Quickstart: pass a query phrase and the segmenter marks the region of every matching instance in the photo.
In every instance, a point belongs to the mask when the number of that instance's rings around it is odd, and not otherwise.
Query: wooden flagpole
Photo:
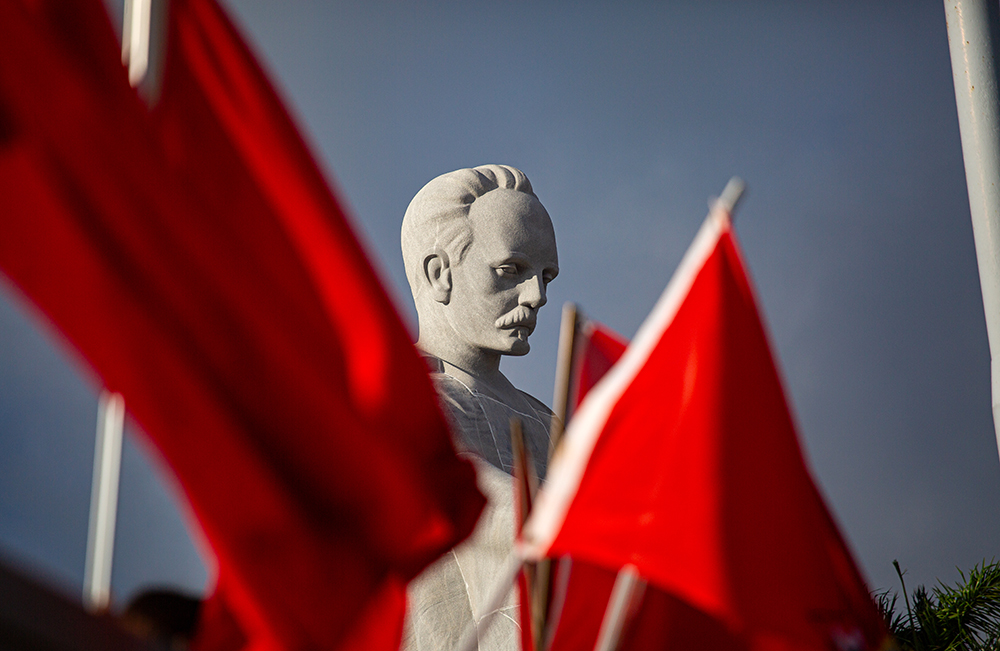
[[[575,340],[575,336],[579,318],[579,311],[575,303],[568,302],[563,305],[558,344],[557,360],[554,391],[553,396],[553,417],[550,429],[550,460],[562,437],[568,414]]]
[[[128,78],[131,86],[136,87],[143,81],[149,67],[150,45],[150,33],[152,6],[151,0],[125,0],[123,11],[122,50],[122,62],[128,69]]]
[[[553,400],[553,414],[550,431],[549,459],[554,455],[562,438],[568,416],[573,362],[575,351],[576,332],[579,319],[579,311],[575,303],[567,302],[563,307],[561,319]],[[536,651],[545,651],[549,636],[546,627],[548,618],[552,564],[551,559],[544,559],[536,564],[529,587],[532,593],[531,609],[532,623],[532,630]]]
[[[646,583],[640,576],[637,569],[634,565],[626,565],[618,572],[593,651],[613,651],[617,648],[626,622],[633,613],[644,590]]]
[[[99,405],[87,550],[85,564],[83,602],[85,607],[92,612],[106,611],[110,603],[110,590],[121,459],[121,454],[125,408],[121,394],[104,391],[101,395]]]

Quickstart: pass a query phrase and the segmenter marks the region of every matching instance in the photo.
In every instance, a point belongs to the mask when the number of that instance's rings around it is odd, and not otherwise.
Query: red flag
[[[16,0],[0,4],[0,267],[51,320],[110,389],[121,392],[131,413],[172,467],[218,559],[225,604],[254,648],[396,648],[401,636],[405,581],[471,530],[482,504],[470,465],[456,458],[424,367],[324,179],[258,65],[213,0],[171,0],[165,72],[158,105],[150,112],[128,85],[115,38],[100,0]]]
[[[628,344],[625,338],[601,323],[588,319],[584,319],[578,327],[574,338],[570,404],[574,413],[578,409],[586,395],[597,383],[623,354]]]
[[[614,570],[630,563],[663,594],[660,617],[631,632],[648,634],[653,623],[664,647],[783,649],[876,648],[886,640],[882,622],[849,553],[807,471],[751,289],[731,229],[728,214],[716,209],[707,219],[664,294],[618,364],[588,396],[570,425],[561,452],[550,467],[549,478],[526,525],[523,550],[528,558],[565,555]]]

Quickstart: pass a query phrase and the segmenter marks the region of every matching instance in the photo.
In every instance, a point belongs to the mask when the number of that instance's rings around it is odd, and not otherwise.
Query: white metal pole
[[[1000,110],[995,53],[1000,41],[1000,11],[997,0],[945,0],[946,20],[967,183],[991,358],[992,405],[996,437],[1000,447],[1000,365],[1000,244]]]
[[[110,587],[118,493],[125,407],[121,394],[104,391],[100,397],[96,440],[91,504],[84,580],[83,603],[90,612],[101,612],[107,609],[110,603]]]

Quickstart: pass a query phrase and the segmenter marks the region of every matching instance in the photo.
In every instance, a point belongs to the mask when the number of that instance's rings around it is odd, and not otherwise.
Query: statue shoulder
[[[553,414],[552,410],[542,402],[524,391],[518,390],[521,396],[531,405],[534,410],[551,418]]]

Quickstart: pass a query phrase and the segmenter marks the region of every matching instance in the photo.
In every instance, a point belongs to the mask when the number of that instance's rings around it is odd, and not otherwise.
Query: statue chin
[[[506,354],[512,356],[522,356],[527,354],[530,349],[530,345],[528,341],[524,340],[516,340],[512,345],[510,349]]]

